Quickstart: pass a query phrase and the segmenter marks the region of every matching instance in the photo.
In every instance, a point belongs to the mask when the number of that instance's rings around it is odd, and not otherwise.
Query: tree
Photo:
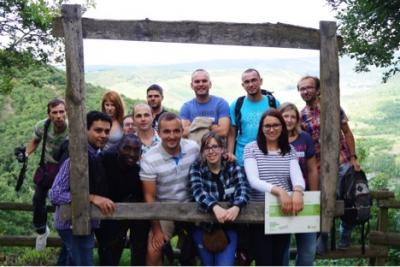
[[[13,86],[12,81],[13,77],[16,73],[16,66],[20,67],[29,66],[40,63],[45,64],[55,62],[61,62],[63,59],[64,50],[61,39],[53,37],[51,33],[53,18],[60,15],[60,6],[68,0],[0,0],[0,93],[9,93]],[[94,6],[94,0],[86,0],[83,9]]]
[[[400,0],[326,0],[337,13],[339,32],[344,39],[344,45],[341,54],[347,54],[352,58],[357,59],[356,72],[369,71],[370,66],[373,66],[386,69],[383,75],[383,82],[385,82],[391,77],[400,71],[400,56],[399,52],[400,44]]]

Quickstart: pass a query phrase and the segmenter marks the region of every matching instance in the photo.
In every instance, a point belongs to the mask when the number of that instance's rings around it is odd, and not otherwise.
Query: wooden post
[[[321,130],[321,205],[322,209],[321,216],[321,232],[329,232],[332,226],[335,211],[336,187],[338,174],[339,154],[340,113],[339,92],[339,77],[338,50],[336,34],[336,22],[320,21],[320,66],[321,96],[320,98],[321,110],[320,124]]]
[[[384,233],[385,232],[386,232],[388,227],[389,221],[388,207],[381,207],[379,208],[378,217],[378,221],[377,230]],[[372,258],[370,259],[370,263],[371,265],[380,266],[384,266],[386,257],[375,257],[377,258]],[[378,205],[379,206],[380,202]]]
[[[81,9],[80,5],[62,5],[62,17],[65,42],[66,66],[67,77],[66,100],[66,104],[69,121],[70,132],[69,137],[70,173],[70,179],[73,233],[76,235],[85,235],[89,234],[91,230],[90,223],[89,182],[88,175],[87,136],[85,129],[86,129],[86,120],[84,102],[85,95],[84,80],[84,67],[82,29],[81,18]]]

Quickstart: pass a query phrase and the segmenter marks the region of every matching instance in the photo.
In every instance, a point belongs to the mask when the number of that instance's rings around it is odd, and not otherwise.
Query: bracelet
[[[298,192],[303,195],[301,196],[304,196],[304,191],[300,189],[295,189],[294,188],[293,193],[296,192]]]

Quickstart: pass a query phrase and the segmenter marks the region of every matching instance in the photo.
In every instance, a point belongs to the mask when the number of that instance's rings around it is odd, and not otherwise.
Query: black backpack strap
[[[235,107],[235,113],[236,131],[236,137],[241,131],[241,108],[243,104],[245,97],[246,96],[242,96],[237,99]]]
[[[50,119],[47,119],[45,122],[44,126],[44,130],[42,144],[41,158],[40,159],[39,166],[42,167],[44,166],[45,154],[45,148],[47,139],[48,131],[50,124]]]

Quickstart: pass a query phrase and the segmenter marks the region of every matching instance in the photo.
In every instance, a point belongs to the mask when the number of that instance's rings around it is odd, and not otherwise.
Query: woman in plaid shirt
[[[229,242],[223,251],[215,253],[211,252],[204,247],[203,241],[203,237],[205,229],[214,226],[211,224],[203,223],[193,231],[193,240],[195,241],[198,253],[204,265],[210,266],[215,265],[233,265],[237,242],[237,234],[231,225],[228,226],[223,223],[234,221],[239,214],[241,208],[245,206],[249,199],[249,186],[242,168],[234,163],[229,163],[223,158],[226,152],[224,140],[219,136],[213,132],[209,132],[202,137],[200,151],[201,155],[200,159],[191,166],[190,173],[191,189],[194,197],[200,208],[207,212],[213,212],[217,220],[220,224],[224,224],[223,228],[228,236]],[[230,208],[224,208],[219,205],[220,201],[231,202]]]

